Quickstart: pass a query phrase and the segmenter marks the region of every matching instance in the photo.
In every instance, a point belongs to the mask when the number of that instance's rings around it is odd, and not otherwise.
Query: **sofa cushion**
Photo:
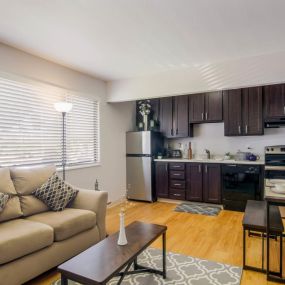
[[[9,168],[0,168],[0,192],[6,194],[8,194],[10,198],[6,204],[4,209],[0,213],[0,222],[9,220],[20,217],[23,215],[20,205],[20,202],[18,197],[16,196],[17,194],[10,176],[10,172]]]
[[[67,208],[60,212],[46,212],[27,217],[27,220],[34,221],[49,225],[54,229],[54,237],[55,241],[59,241],[64,240],[73,236],[81,232],[89,229],[96,225],[96,215],[94,212],[87,210],[75,209]]]
[[[60,178],[57,173],[54,173],[42,186],[35,190],[32,194],[46,204],[49,208],[50,209],[54,211],[60,211],[64,210],[67,205],[72,201],[73,201],[77,194],[78,194],[78,190],[74,189],[73,188],[73,187]]]
[[[15,186],[15,191],[19,194],[22,211],[24,216],[27,216],[47,211],[48,207],[41,201],[32,195],[30,194],[34,191],[47,181],[49,177],[50,177],[55,173],[56,169],[54,165],[40,165],[42,166],[24,167],[12,167],[10,170],[12,179]]]
[[[10,197],[4,209],[0,214],[0,222],[8,221],[14,219],[21,217],[23,214],[20,205],[19,197],[13,196],[11,197]]]
[[[9,195],[7,194],[1,193],[0,191],[0,213],[3,211],[9,199]]]
[[[0,168],[0,192],[10,194],[16,195],[17,193],[14,186],[12,179],[11,180],[10,172],[9,168]]]
[[[39,250],[51,245],[54,240],[54,236],[53,229],[48,225],[26,220],[22,219],[16,219],[16,220],[5,222],[0,224],[0,264],[3,264]]]

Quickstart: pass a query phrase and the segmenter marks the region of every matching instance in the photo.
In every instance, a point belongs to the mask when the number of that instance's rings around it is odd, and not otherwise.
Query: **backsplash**
[[[194,125],[194,138],[170,139],[166,140],[166,147],[169,143],[171,148],[178,148],[180,143],[182,143],[184,148],[188,148],[188,143],[191,142],[192,146],[193,154],[197,156],[203,154],[205,149],[210,149],[211,155],[218,156],[223,155],[227,152],[234,154],[239,150],[244,151],[248,151],[248,147],[252,148],[251,152],[255,153],[259,155],[263,158],[264,156],[264,147],[270,145],[285,145],[285,128],[265,129],[264,136],[254,136],[228,137],[224,136],[224,123],[210,123],[206,124]]]

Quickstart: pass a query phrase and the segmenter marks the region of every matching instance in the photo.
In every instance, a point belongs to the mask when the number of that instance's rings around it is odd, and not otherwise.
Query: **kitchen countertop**
[[[226,160],[212,159],[195,159],[171,158],[164,158],[160,159],[154,159],[154,161],[173,162],[189,162],[204,163],[208,163],[227,164],[240,164],[257,165],[263,165],[265,164],[264,160],[251,161],[245,160],[247,161]]]

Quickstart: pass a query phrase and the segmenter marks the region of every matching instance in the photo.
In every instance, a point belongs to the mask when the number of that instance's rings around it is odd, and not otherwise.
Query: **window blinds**
[[[61,89],[38,84],[25,83],[21,81],[4,78],[0,77],[0,166],[23,165],[50,163],[61,164],[62,152],[62,115],[54,109],[54,103],[66,99],[65,92]],[[95,100],[85,97],[72,94],[68,91],[67,101],[73,102],[73,108],[71,112],[67,114],[66,123],[67,165],[74,165],[99,162],[99,103]]]

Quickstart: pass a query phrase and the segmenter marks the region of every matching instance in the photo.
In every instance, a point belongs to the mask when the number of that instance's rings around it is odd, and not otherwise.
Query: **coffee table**
[[[106,284],[111,278],[118,276],[120,277],[117,284],[121,284],[126,275],[149,272],[150,273],[162,275],[165,280],[166,276],[166,233],[167,227],[162,225],[151,224],[135,221],[126,227],[126,233],[128,244],[123,246],[117,245],[118,233],[111,235],[105,239],[64,263],[58,267],[58,270],[61,274],[61,284],[66,285],[68,284],[67,280],[72,280],[83,284],[90,285]],[[153,242],[162,235],[162,271],[156,269],[143,266],[137,263],[137,256],[141,253]],[[129,271],[130,267],[133,263],[135,270]]]

